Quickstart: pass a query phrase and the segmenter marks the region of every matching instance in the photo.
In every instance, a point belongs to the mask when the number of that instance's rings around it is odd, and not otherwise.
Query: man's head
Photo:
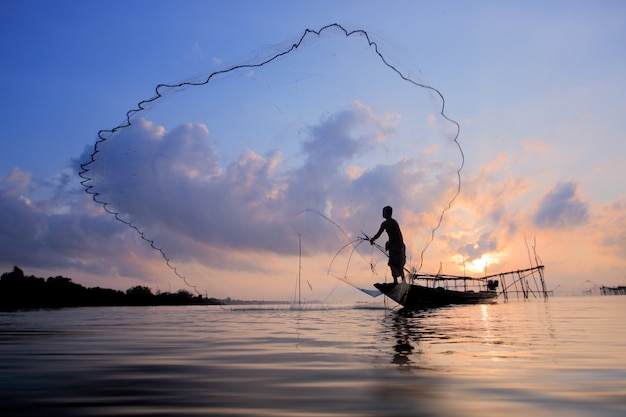
[[[392,214],[392,207],[390,206],[385,206],[383,209],[383,214],[382,214],[385,219],[387,219],[391,218]]]

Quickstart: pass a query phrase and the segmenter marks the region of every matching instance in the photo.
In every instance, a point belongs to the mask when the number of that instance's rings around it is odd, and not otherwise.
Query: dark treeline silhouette
[[[180,290],[176,293],[160,292],[153,294],[150,288],[142,286],[136,286],[124,291],[96,287],[92,288],[87,288],[79,284],[73,283],[70,278],[59,276],[45,279],[27,275],[16,265],[11,272],[3,273],[0,279],[0,311],[8,311],[22,309],[73,307],[98,306],[142,306],[224,304],[223,300],[212,298],[205,298],[199,295],[195,296],[187,290]]]

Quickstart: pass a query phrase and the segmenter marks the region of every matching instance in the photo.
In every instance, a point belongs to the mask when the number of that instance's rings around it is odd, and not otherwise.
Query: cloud
[[[262,154],[245,148],[230,161],[220,154],[209,129],[203,124],[183,124],[169,131],[141,118],[101,146],[95,163],[90,164],[91,183],[99,201],[107,201],[107,209],[118,212],[121,218],[134,224],[160,247],[174,263],[195,263],[217,271],[254,271],[272,276],[278,258],[297,255],[299,235],[304,239],[304,255],[329,263],[336,251],[349,240],[336,225],[354,237],[362,230],[378,229],[382,205],[403,201],[407,206],[398,206],[398,212],[428,210],[428,193],[441,201],[441,181],[428,175],[429,170],[438,169],[443,178],[445,162],[420,160],[422,153],[415,151],[416,158],[380,159],[388,142],[395,140],[387,118],[376,116],[371,109],[360,104],[320,119],[318,124],[309,126],[298,150],[300,165],[286,164],[281,152],[273,151]],[[3,180],[0,195],[0,262],[8,267],[14,264],[41,270],[48,268],[59,274],[69,270],[109,277],[123,276],[151,280],[149,262],[165,265],[162,258],[135,232],[102,210],[78,184],[77,178],[67,171],[48,181],[39,181],[16,168]],[[72,162],[74,168],[90,154],[86,149],[84,154]],[[422,189],[419,199],[411,184]],[[382,130],[390,139],[379,141]],[[421,231],[427,232],[429,225],[421,223]],[[369,157],[370,165],[362,164]]]
[[[527,267],[535,260],[535,246],[537,250],[538,261],[546,266],[546,277],[551,288],[561,285],[566,287],[586,276],[603,276],[606,282],[615,281],[623,276],[626,265],[626,230],[623,226],[626,218],[626,205],[623,197],[605,204],[587,203],[581,198],[577,181],[562,182],[543,190],[544,183],[534,184],[531,177],[518,176],[510,170],[511,163],[505,155],[500,155],[476,173],[465,178],[463,192],[447,218],[428,260],[427,269],[437,270],[441,261],[445,272],[452,273],[462,271],[466,268],[469,273],[483,273],[483,267],[487,267],[490,274]]]
[[[402,118],[384,111],[379,113],[358,101],[335,112],[326,112],[314,123],[301,127],[298,145],[281,149],[272,149],[262,140],[224,146],[223,133],[212,124],[186,123],[169,130],[141,118],[100,143],[95,161],[89,165],[90,184],[99,201],[106,201],[108,209],[135,226],[175,263],[194,263],[215,270],[262,271],[271,274],[259,257],[271,258],[297,256],[299,236],[304,242],[303,255],[331,261],[338,250],[362,231],[372,233],[379,227],[381,207],[390,204],[396,207],[396,212],[407,219],[406,237],[417,234],[427,237],[438,219],[431,216],[410,217],[409,213],[425,213],[440,212],[456,189],[455,165],[441,155],[456,156],[454,152],[424,152],[424,148],[449,146],[444,137],[438,145],[435,140],[422,141],[398,135],[396,129],[402,129]],[[394,147],[403,149],[401,156],[389,151]]]
[[[301,165],[286,167],[281,152],[275,151],[262,155],[250,149],[243,150],[230,162],[216,151],[209,127],[198,124],[184,124],[168,132],[142,119],[102,145],[96,161],[90,166],[94,191],[125,219],[174,246],[182,245],[187,249],[178,251],[192,253],[191,244],[227,246],[234,249],[294,253],[294,241],[300,233],[308,233],[310,248],[325,251],[329,248],[324,244],[334,226],[322,218],[303,220],[301,216],[316,217],[312,214],[297,215],[308,209],[324,212],[341,224],[360,228],[372,214],[371,206],[380,207],[390,200],[410,200],[408,185],[428,181],[423,172],[430,167],[418,168],[416,160],[406,158],[398,161],[377,160],[367,167],[357,165],[360,175],[354,177],[354,160],[367,154],[377,156],[386,145],[378,139],[382,130],[392,137],[392,131],[386,118],[377,118],[367,106],[359,104],[323,118],[317,124],[309,127],[300,148]],[[440,184],[429,184],[434,195]]]
[[[36,254],[36,265],[55,264],[114,275],[131,274],[148,277],[146,254],[151,248],[141,237],[153,242],[172,263],[211,272],[262,271],[269,275],[285,268],[275,264],[298,254],[298,240],[302,236],[304,255],[322,264],[362,230],[375,231],[380,223],[380,209],[390,203],[399,217],[407,219],[406,236],[428,236],[457,189],[456,169],[461,166],[461,154],[453,140],[457,131],[454,125],[440,115],[442,103],[429,92],[399,76],[358,35],[347,38],[341,31],[328,39],[318,38],[288,57],[281,55],[261,66],[245,66],[181,88],[159,86],[159,97],[142,102],[141,109],[127,112],[129,124],[100,132],[100,141],[77,160],[85,163],[96,150],[83,178],[99,203],[135,228],[130,228],[104,212],[66,176],[46,184],[21,173],[5,185],[2,210],[19,218],[19,222],[2,224],[24,238],[22,252]],[[160,258],[155,250],[151,260]]]
[[[481,257],[483,254],[495,251],[498,249],[497,239],[492,236],[488,233],[483,233],[476,242],[466,244],[458,248],[457,252],[462,255],[466,261],[472,261]]]
[[[402,226],[414,261],[422,246],[416,243],[431,224],[428,191],[436,192],[443,182],[430,182],[429,168],[419,156],[392,161],[381,159],[370,165],[354,164],[367,147],[351,145],[351,141],[363,141],[375,155],[386,145],[375,140],[378,125],[356,106],[339,115],[321,118],[318,124],[308,128],[300,150],[301,165],[285,164],[285,156],[278,151],[262,154],[246,149],[229,162],[217,150],[210,129],[203,125],[185,124],[168,131],[143,120],[103,151],[102,165],[98,167],[100,190],[112,196],[121,212],[144,227],[185,272],[202,271],[199,276],[192,275],[191,282],[203,286],[217,282],[213,277],[238,277],[270,283],[272,277],[288,275],[298,248],[298,234],[302,234],[304,255],[314,261],[323,277],[333,255],[346,241],[336,227],[306,208],[313,208],[327,215],[353,236],[378,229],[383,201],[401,201],[394,211]],[[611,273],[620,277],[624,266],[626,204],[622,198],[600,207],[581,202],[575,181],[560,183],[545,192],[534,212],[523,204],[530,189],[529,179],[509,175],[505,156],[500,156],[478,173],[465,178],[463,192],[445,222],[436,250],[428,253],[425,271],[436,271],[443,260],[445,273],[453,273],[465,263],[469,273],[480,273],[488,263],[490,273],[528,266],[525,237],[537,236],[539,252],[550,269],[549,281],[554,288],[560,263],[572,264],[577,270],[561,269],[570,274],[592,271],[578,261],[580,252],[612,265]],[[8,268],[17,263],[29,273],[33,268],[71,276],[86,285],[110,286],[118,276],[133,277],[135,283],[152,286],[175,279],[158,254],[133,231],[106,214],[76,184],[75,177],[64,172],[44,182],[16,168],[6,176],[0,189],[0,262]],[[323,152],[310,144],[324,142],[329,134],[338,138],[338,147],[328,146]],[[370,262],[370,254],[364,252],[362,260],[355,254],[351,262]],[[100,275],[100,281],[84,282],[84,275]],[[576,245],[563,245],[583,232],[586,239],[575,239]],[[230,280],[227,289],[216,294],[232,297]],[[131,280],[117,286],[123,290],[134,284]],[[378,273],[384,272],[384,262],[379,260]],[[372,123],[367,135],[361,127]],[[358,165],[359,175],[349,174]],[[336,267],[343,274],[345,264]],[[323,167],[331,159],[335,165]],[[188,267],[197,264],[207,269]]]
[[[57,275],[69,270],[100,274],[105,277],[125,272],[139,278],[147,271],[133,256],[139,259],[154,258],[152,251],[145,245],[139,244],[134,237],[130,239],[126,228],[98,208],[75,182],[68,181],[68,173],[64,171],[51,180],[43,181],[34,180],[31,174],[15,168],[4,180],[0,189],[0,263],[6,267],[17,265],[42,270],[49,270],[51,274]],[[36,198],[26,197],[31,194],[40,196]]]
[[[181,272],[199,270],[203,276],[242,274],[269,277],[286,273],[280,262],[297,255],[299,236],[303,242],[303,254],[325,272],[338,250],[362,231],[372,233],[379,227],[381,207],[390,204],[396,207],[396,217],[405,219],[407,239],[416,234],[428,236],[437,219],[412,214],[442,210],[456,186],[455,163],[441,157],[457,155],[444,149],[448,141],[445,135],[420,138],[400,134],[405,122],[415,126],[415,119],[403,119],[399,113],[374,109],[354,99],[334,112],[324,111],[314,122],[299,125],[298,135],[281,149],[261,130],[244,123],[229,123],[227,132],[253,136],[231,143],[215,123],[183,123],[170,128],[137,117],[130,126],[115,131],[99,144],[94,162],[89,163],[89,184],[97,202],[106,202],[106,209],[138,228]],[[88,148],[54,178],[42,180],[16,168],[5,177],[0,190],[0,263],[9,268],[18,263],[22,268],[80,277],[101,276],[101,287],[124,276],[145,284],[172,274],[158,252],[135,231],[105,212],[81,187],[75,174],[83,161],[88,161],[94,148]],[[369,268],[366,259],[353,256]]]
[[[32,178],[32,174],[21,171],[19,168],[13,168],[11,171],[3,181],[2,183],[3,187],[2,191],[2,195],[7,196],[18,196],[28,189]]]
[[[557,184],[554,188],[546,193],[541,200],[534,215],[534,221],[535,225],[545,228],[558,228],[556,229],[582,225],[588,220],[588,204],[580,201],[576,194],[577,186],[572,180],[568,182]]]

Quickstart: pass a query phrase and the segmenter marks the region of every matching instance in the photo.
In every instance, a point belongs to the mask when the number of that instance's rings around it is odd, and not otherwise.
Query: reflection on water
[[[0,313],[0,416],[63,416],[180,415],[227,416],[554,416],[623,416],[626,411],[626,335],[621,331],[626,302],[618,297],[579,298],[469,306],[457,306],[413,312],[398,310],[331,308],[291,311],[286,308],[230,311],[203,307],[105,308]]]
[[[419,347],[419,340],[422,334],[423,328],[420,327],[421,320],[417,319],[411,312],[399,309],[396,313],[388,315],[384,323],[384,329],[388,329],[390,334],[393,336],[395,344],[393,346],[393,356],[391,363],[404,367],[408,367],[412,365],[411,355],[415,353],[420,354],[419,348],[416,352],[416,347]]]
[[[626,300],[599,298],[570,298],[536,302],[516,302],[496,305],[458,306],[413,312],[399,310],[385,317],[381,327],[391,351],[389,361],[405,373],[426,377],[436,393],[436,409],[444,415],[473,416],[527,416],[619,416],[626,415],[626,360],[621,352],[626,351],[626,335],[621,330],[626,307]]]

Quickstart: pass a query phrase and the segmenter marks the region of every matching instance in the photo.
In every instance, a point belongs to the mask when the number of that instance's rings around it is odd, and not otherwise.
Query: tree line
[[[20,268],[15,266],[11,272],[3,273],[0,279],[0,311],[9,311],[21,309],[76,307],[97,306],[146,306],[169,305],[191,305],[224,304],[225,300],[204,297],[200,295],[195,296],[187,290],[180,290],[174,293],[166,292],[153,293],[149,287],[141,286],[135,286],[125,291],[96,287],[88,288],[74,282],[69,278],[58,276],[45,279],[33,276],[26,276]]]

